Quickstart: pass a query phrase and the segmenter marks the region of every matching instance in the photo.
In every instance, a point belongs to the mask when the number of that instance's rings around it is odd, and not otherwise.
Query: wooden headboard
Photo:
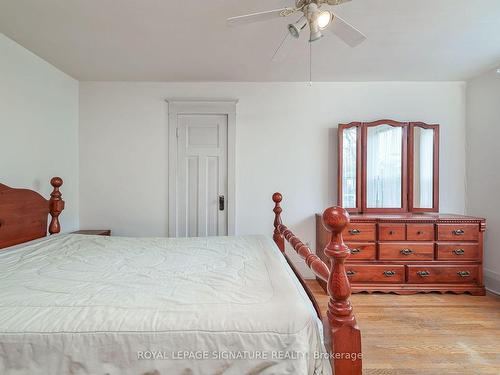
[[[64,208],[64,202],[60,191],[59,190],[63,183],[62,179],[58,177],[53,177],[50,182],[53,187],[50,199],[47,200],[38,193],[28,189],[19,189],[11,188],[0,183],[0,249],[47,236],[47,229],[48,215],[50,214],[52,218],[49,227],[49,234],[60,233],[60,224],[58,218]]]

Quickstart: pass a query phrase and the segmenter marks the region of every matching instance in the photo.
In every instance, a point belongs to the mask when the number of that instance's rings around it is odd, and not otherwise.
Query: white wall
[[[485,236],[485,252],[484,256],[485,282],[488,289],[500,293],[500,238],[500,207],[499,203],[500,185],[500,169],[497,164],[500,159],[500,75],[493,70],[468,82],[467,95],[467,213],[487,217],[487,228]]]
[[[236,230],[238,234],[258,233],[271,234],[273,221],[271,194],[280,190],[284,195],[284,222],[304,240],[314,243],[314,214],[336,202],[336,128],[338,123],[356,120],[367,121],[383,118],[402,120],[418,120],[441,124],[441,212],[464,213],[465,207],[465,83],[316,83],[311,86],[301,83],[132,83],[80,82],[80,222],[82,228],[111,228],[116,235],[145,236],[167,236],[168,165],[167,160],[167,98],[237,98],[237,150],[236,203],[237,217]]]
[[[52,176],[61,176],[65,182],[61,190],[67,206],[61,217],[62,231],[70,231],[78,228],[78,177],[78,82],[47,63],[0,33],[0,182],[10,186],[28,188],[36,190],[48,198],[52,189],[49,183]]]

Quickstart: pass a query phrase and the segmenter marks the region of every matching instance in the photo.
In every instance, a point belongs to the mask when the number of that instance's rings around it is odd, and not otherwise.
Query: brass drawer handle
[[[459,236],[464,234],[465,233],[464,230],[460,229],[456,229],[458,230],[454,230],[453,233],[455,235]]]
[[[394,271],[384,271],[384,275],[387,277],[392,277],[396,275],[396,272]]]
[[[351,270],[350,270],[346,272],[348,277],[353,276],[357,273],[356,272]]]
[[[456,273],[458,274],[458,275],[463,278],[469,277],[472,274],[468,271],[460,271]]]
[[[351,254],[359,254],[361,251],[361,249],[357,248],[353,248],[355,249],[351,249]]]
[[[406,256],[410,255],[414,253],[412,249],[406,248],[404,250],[403,248],[400,252],[401,254]]]
[[[453,253],[456,255],[463,255],[465,254],[465,250],[463,249],[457,249],[453,250]]]
[[[430,276],[430,272],[428,271],[418,271],[417,274],[421,277],[426,277]]]
[[[361,231],[357,229],[351,229],[353,230],[349,230],[349,233],[353,235],[356,235],[361,233]]]

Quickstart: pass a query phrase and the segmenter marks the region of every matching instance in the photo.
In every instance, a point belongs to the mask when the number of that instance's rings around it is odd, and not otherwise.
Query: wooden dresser
[[[403,214],[352,214],[349,227],[343,233],[344,240],[351,250],[351,254],[347,262],[347,273],[350,280],[353,293],[362,292],[392,292],[400,294],[409,294],[432,291],[462,293],[468,292],[474,295],[484,295],[482,260],[483,256],[483,236],[486,225],[485,219],[459,215],[448,215],[433,213],[407,213]],[[329,241],[328,234],[322,223],[321,215],[316,214],[316,254],[325,262],[329,262],[323,251]],[[319,280],[324,289],[324,284]]]

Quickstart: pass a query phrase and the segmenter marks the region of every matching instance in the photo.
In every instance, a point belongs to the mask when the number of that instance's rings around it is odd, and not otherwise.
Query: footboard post
[[[355,318],[350,300],[351,290],[344,263],[350,253],[342,238],[342,232],[349,223],[349,216],[346,210],[340,207],[330,207],[323,214],[323,221],[325,226],[331,233],[331,239],[324,252],[331,262],[329,279],[327,285],[327,290],[330,297],[327,312],[327,316],[324,320],[325,338],[332,340],[327,344],[331,351],[331,363],[336,375],[353,375],[362,374],[361,335]]]
[[[62,199],[62,195],[59,189],[63,185],[63,180],[59,177],[53,177],[50,182],[53,187],[53,191],[49,200],[49,212],[52,218],[49,227],[49,233],[54,234],[59,233],[61,229],[59,220],[59,216],[63,210],[65,203]]]
[[[277,245],[279,249],[283,252],[285,251],[285,240],[278,227],[282,224],[281,215],[282,209],[280,203],[282,200],[282,196],[279,192],[273,193],[272,199],[275,204],[273,211],[275,214],[273,239]]]

